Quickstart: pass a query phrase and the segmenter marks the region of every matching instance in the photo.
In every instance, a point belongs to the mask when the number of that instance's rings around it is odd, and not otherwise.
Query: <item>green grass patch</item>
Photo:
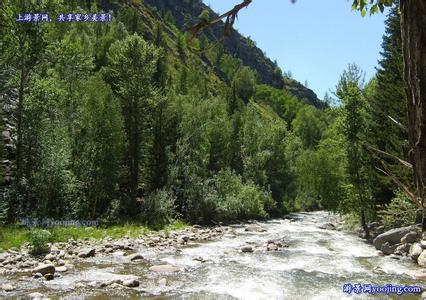
[[[0,252],[11,248],[17,248],[24,244],[24,243],[28,241],[28,237],[29,229],[24,229],[17,226],[8,226],[4,227],[0,227]]]
[[[76,240],[88,238],[98,239],[97,240],[109,237],[116,239],[128,236],[132,238],[136,238],[145,235],[150,232],[158,231],[162,230],[166,232],[173,230],[181,230],[190,225],[179,220],[175,220],[170,224],[163,227],[154,229],[144,225],[132,224],[128,223],[124,224],[98,228],[94,227],[61,227],[59,226],[46,229],[51,233],[50,241],[55,242],[65,242],[72,238],[72,239]],[[0,252],[14,247],[18,248],[31,240],[31,228],[16,226],[4,226],[0,228]]]

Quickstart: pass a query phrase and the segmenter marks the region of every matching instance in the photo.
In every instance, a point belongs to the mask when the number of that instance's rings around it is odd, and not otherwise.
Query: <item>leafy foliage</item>
[[[386,228],[390,229],[398,227],[407,226],[414,224],[416,220],[417,214],[417,208],[411,200],[402,192],[397,192],[395,198],[392,199],[390,203],[386,205],[383,209],[378,212],[380,218]]]
[[[31,248],[31,254],[36,255],[38,255],[46,253],[50,250],[49,243],[51,240],[51,234],[49,231],[41,229],[34,229],[28,233],[28,240]]]

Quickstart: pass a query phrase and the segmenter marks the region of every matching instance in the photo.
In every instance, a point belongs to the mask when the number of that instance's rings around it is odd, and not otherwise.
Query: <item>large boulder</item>
[[[423,267],[426,267],[426,250],[423,250],[421,254],[419,256],[417,260],[418,264]]]
[[[421,244],[417,243],[413,243],[410,248],[408,256],[409,255],[413,260],[417,260],[420,255],[423,251]]]
[[[373,241],[374,245],[377,250],[381,250],[383,243],[384,245],[387,241],[390,245],[394,245],[400,243],[402,237],[403,237],[407,234],[413,231],[413,228],[410,226],[406,227],[405,227],[393,229],[385,232],[377,236]]]
[[[32,273],[35,274],[39,273],[43,275],[43,276],[47,274],[54,274],[55,272],[55,268],[53,264],[48,263],[46,264],[40,264],[32,270]]]
[[[409,243],[413,243],[417,241],[418,237],[418,236],[417,232],[413,231],[408,233],[401,238],[401,242],[402,244]]]

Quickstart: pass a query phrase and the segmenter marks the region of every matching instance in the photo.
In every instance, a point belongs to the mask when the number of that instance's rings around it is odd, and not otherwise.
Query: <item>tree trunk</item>
[[[404,76],[406,88],[408,116],[410,152],[409,155],[413,168],[415,187],[423,207],[423,214],[422,229],[426,232],[426,145],[426,1],[422,0],[400,0],[401,22],[401,27],[403,48],[404,68]]]
[[[16,159],[16,181],[19,188],[22,180],[23,170],[23,158],[22,160],[23,154],[23,122],[24,93],[25,77],[25,63],[24,42],[22,38],[20,41],[20,52],[21,50],[20,59],[20,79],[18,93],[17,121],[17,136]]]

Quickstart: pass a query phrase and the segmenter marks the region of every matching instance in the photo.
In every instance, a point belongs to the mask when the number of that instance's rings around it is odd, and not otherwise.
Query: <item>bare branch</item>
[[[404,166],[411,169],[413,168],[412,164],[394,155],[390,154],[386,152],[373,147],[365,143],[363,143],[366,148],[373,151],[377,153],[393,159],[397,161],[403,165]]]
[[[384,174],[392,179],[396,185],[402,189],[407,196],[411,199],[414,204],[420,208],[422,208],[421,199],[411,192],[409,187],[401,182],[397,177],[392,174],[386,166],[384,162],[382,160],[382,164],[385,169],[386,170],[381,169],[377,167],[375,168]]]
[[[192,33],[191,34],[191,39],[199,32],[203,30],[203,29],[216,23],[220,21],[225,18],[226,18],[224,31],[224,35],[225,37],[229,36],[230,32],[230,30],[236,19],[239,12],[244,8],[248,7],[252,2],[252,0],[244,0],[240,4],[236,5],[232,9],[225,13],[213,19],[209,20],[204,20],[199,23],[196,25],[188,29],[188,32]]]
[[[399,122],[391,116],[389,115],[387,115],[388,118],[397,125],[403,130],[406,132],[408,132],[408,130],[406,126]]]

